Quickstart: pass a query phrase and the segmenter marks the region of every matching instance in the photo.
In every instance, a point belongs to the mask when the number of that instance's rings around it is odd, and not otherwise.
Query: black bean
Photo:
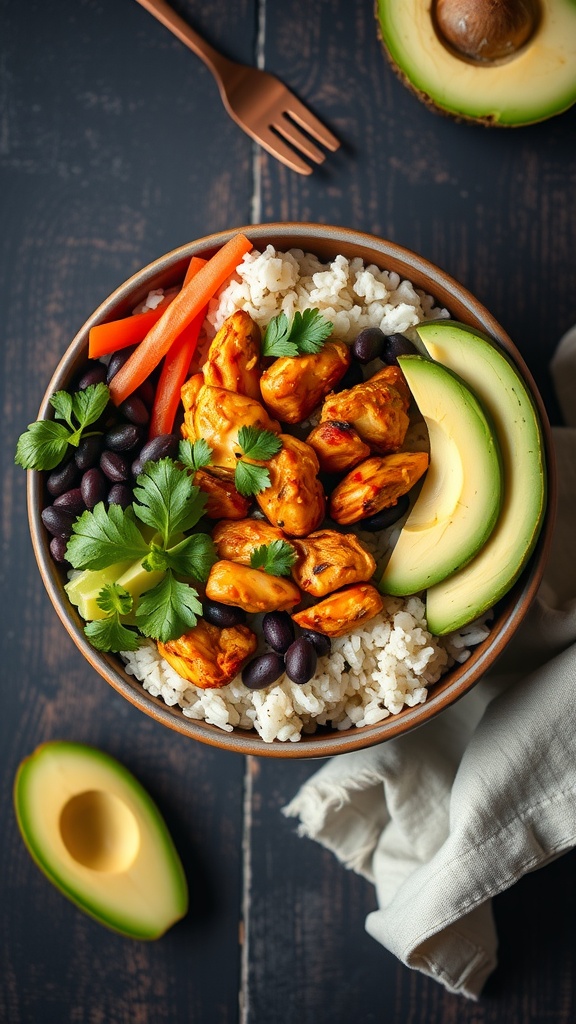
[[[318,656],[325,656],[329,654],[331,650],[331,641],[329,637],[324,634],[311,630],[306,630],[302,632],[302,637],[309,641],[313,646]]]
[[[284,662],[281,656],[275,653],[270,652],[252,659],[244,668],[242,672],[242,680],[245,686],[254,690],[266,688],[276,681],[284,673]]]
[[[67,539],[72,534],[72,526],[78,516],[64,508],[60,508],[50,505],[41,511],[41,518],[44,525],[49,532],[55,537]]]
[[[208,622],[221,628],[228,628],[245,623],[246,619],[246,613],[243,609],[233,606],[226,605],[206,598],[202,601],[203,612],[203,616]]]
[[[85,512],[86,506],[82,494],[81,488],[77,487],[69,490],[56,497],[53,503],[54,507],[63,508],[77,516],[81,515],[84,510]]]
[[[75,462],[79,469],[83,471],[97,464],[99,459],[103,444],[101,436],[93,435],[82,438],[74,455]]]
[[[123,452],[132,451],[142,443],[143,437],[143,432],[142,428],[130,423],[125,423],[114,427],[106,432],[104,436],[104,447],[119,452]]]
[[[413,343],[401,334],[396,333],[387,337],[382,355],[383,361],[389,365],[398,365],[398,355],[416,354],[417,350]]]
[[[145,444],[143,446],[138,456],[132,465],[132,473],[136,477],[142,472],[144,465],[147,461],[157,461],[163,458],[168,457],[175,458],[178,452],[179,440],[178,436],[174,434],[163,434],[153,438]]]
[[[313,676],[316,670],[317,660],[317,653],[313,644],[306,637],[301,636],[292,643],[285,655],[285,667],[286,673],[291,680],[296,683],[302,685],[308,682]]]
[[[372,532],[376,532],[387,528],[391,526],[407,512],[409,505],[409,499],[408,495],[403,495],[398,499],[397,503],[384,509],[370,517],[361,520],[356,524],[358,529]]]
[[[295,635],[295,631],[293,622],[288,612],[283,611],[265,613],[262,622],[262,632],[267,643],[278,653],[283,654],[287,651],[294,639]]]
[[[84,390],[91,385],[95,385],[106,382],[107,376],[107,367],[101,363],[94,363],[83,372],[77,384],[77,390]]]
[[[61,464],[52,471],[47,478],[46,485],[49,492],[53,497],[63,493],[73,487],[79,477],[79,473],[78,468],[73,458],[65,463]]]
[[[333,390],[336,394],[355,386],[363,381],[363,375],[360,363],[356,359],[350,363],[350,365],[346,372],[339,382],[334,386]]]
[[[134,393],[134,395],[140,398],[149,409],[151,409],[155,398],[155,388],[153,382],[148,378],[138,387]]]
[[[109,483],[104,475],[99,468],[94,467],[84,472],[81,482],[81,488],[82,494],[86,507],[91,510],[98,502],[107,500],[106,499],[109,488]]]
[[[100,468],[109,481],[113,483],[123,483],[130,479],[130,465],[127,459],[119,453],[114,451],[104,450],[101,455],[99,463]]]
[[[130,346],[112,354],[108,364],[106,379],[108,384],[116,374],[126,362],[134,350],[136,346]]]
[[[145,426],[149,421],[150,415],[147,407],[143,400],[134,394],[128,397],[125,401],[121,403],[118,409],[121,415],[131,423],[140,426]]]
[[[50,542],[50,552],[52,557],[55,562],[60,563],[66,562],[67,539],[63,537],[53,536]]]
[[[384,349],[386,337],[380,328],[376,327],[363,329],[356,338],[352,346],[352,353],[355,359],[362,364],[366,364],[380,356]]]
[[[132,491],[126,484],[120,483],[116,483],[111,488],[107,496],[107,502],[109,505],[116,504],[124,508],[128,507],[132,502]]]

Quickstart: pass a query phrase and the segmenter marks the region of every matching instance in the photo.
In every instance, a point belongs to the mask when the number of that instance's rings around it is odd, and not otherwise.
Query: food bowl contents
[[[155,293],[126,320],[100,325],[93,349],[99,356],[82,371],[75,388],[51,397],[56,419],[33,424],[18,443],[17,462],[46,470],[49,501],[42,513],[54,557],[66,570],[65,592],[86,623],[84,631],[95,648],[119,654],[127,670],[154,697],[222,730],[255,729],[264,741],[295,741],[323,726],[341,730],[373,724],[425,701],[430,687],[488,636],[492,605],[512,586],[534,545],[545,506],[545,477],[539,424],[529,393],[512,363],[488,339],[452,321],[433,299],[393,273],[340,255],[328,264],[303,251],[254,250],[245,236],[236,236],[210,260],[192,259],[182,289]],[[127,451],[121,496],[100,484]],[[89,442],[97,451],[97,465],[78,466],[77,453]],[[140,342],[135,342],[134,324],[151,313]],[[531,473],[531,499],[522,498],[524,469]],[[521,509],[519,541],[509,526]]]
[[[397,3],[393,0],[377,0],[377,15],[381,38],[390,63],[405,83],[430,107],[458,118],[488,125],[513,126],[535,123],[565,111],[576,101],[576,10],[571,0],[435,0],[431,3],[418,0]]]
[[[144,788],[126,768],[108,754],[82,744],[64,741],[53,741],[40,745],[19,767],[14,784],[14,802],[18,824],[25,843],[36,864],[60,891],[80,908],[100,923],[126,936],[141,940],[156,939],[187,913],[188,891],[182,864],[160,812]]]

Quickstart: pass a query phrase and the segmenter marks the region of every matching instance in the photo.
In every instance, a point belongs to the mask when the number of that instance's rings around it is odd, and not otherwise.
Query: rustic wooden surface
[[[500,964],[478,1004],[469,1003],[403,967],[364,932],[365,915],[376,906],[372,888],[316,845],[300,838],[279,811],[316,765],[244,760],[171,734],[128,705],[83,662],[51,609],[35,566],[25,521],[25,474],[11,465],[16,437],[34,417],[50,373],[76,330],[106,295],[140,265],[197,236],[258,220],[300,220],[342,224],[388,237],[433,259],[477,294],[511,334],[538,380],[553,420],[558,419],[546,366],[559,336],[575,321],[576,185],[576,109],[545,124],[512,132],[488,131],[431,115],[403,88],[386,65],[377,40],[371,0],[292,0],[180,1],[178,9],[226,53],[251,64],[262,58],[342,137],[343,149],[306,180],[259,152],[224,113],[208,70],[132,0],[58,0],[57,4],[17,4],[2,0],[2,59],[0,63],[0,311],[4,440],[2,448],[2,575],[3,590],[0,830],[0,1021],[10,1024],[185,1024],[293,1024],[380,1022],[392,1024],[574,1024],[576,1017],[574,912],[576,901],[573,854],[526,878],[494,902],[501,943]],[[18,762],[42,741],[60,737],[93,743],[121,759],[147,786],[166,816],[187,868],[192,896],[191,914],[155,944],[136,943],[116,936],[81,914],[44,880],[24,850],[11,808],[11,786]]]

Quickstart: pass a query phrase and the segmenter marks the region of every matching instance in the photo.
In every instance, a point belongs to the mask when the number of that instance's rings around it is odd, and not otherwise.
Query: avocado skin
[[[20,763],[16,773],[13,789],[13,802],[17,823],[26,848],[36,865],[54,886],[83,912],[112,931],[132,939],[145,940],[157,939],[188,912],[188,888],[183,866],[163,818],[151,797],[131,772],[110,755],[94,747],[72,741],[54,740],[42,744]],[[29,792],[39,781],[42,787],[42,772],[61,761],[64,779],[79,759],[95,767],[94,783],[98,785],[98,768],[112,773],[117,777],[123,800],[136,811],[145,840],[147,828],[157,844],[169,882],[167,887],[170,905],[166,913],[154,920],[147,914],[140,915],[132,909],[122,916],[123,908],[97,907],[83,886],[79,887],[75,879],[66,877],[66,867],[52,851],[44,846],[35,827],[34,816],[27,801]],[[129,872],[120,872],[120,889],[128,877]],[[102,872],[104,886],[109,885],[110,874]],[[73,792],[74,778],[69,782]],[[36,790],[44,797],[45,792]],[[99,873],[94,872],[97,882]]]

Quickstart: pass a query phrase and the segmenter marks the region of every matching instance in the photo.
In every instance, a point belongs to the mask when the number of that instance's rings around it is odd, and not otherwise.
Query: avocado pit
[[[481,64],[498,62],[512,58],[529,42],[536,32],[540,19],[540,10],[538,0],[436,0],[431,11],[435,29],[442,43],[462,59]]]

